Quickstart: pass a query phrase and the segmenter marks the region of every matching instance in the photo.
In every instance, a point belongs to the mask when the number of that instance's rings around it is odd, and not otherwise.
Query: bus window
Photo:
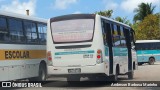
[[[124,36],[124,33],[123,28],[124,27],[120,26],[120,35],[123,36]]]
[[[123,28],[123,30],[126,42],[126,46],[129,48],[131,48],[131,46],[132,48],[131,43],[130,30],[127,28]]]
[[[118,32],[117,25],[114,24],[113,30],[114,32],[114,34],[112,34],[113,40],[113,46],[120,46],[120,35],[118,35]]]
[[[114,24],[114,29],[113,27],[114,35],[118,35],[118,31],[117,26],[118,25]]]
[[[46,35],[47,27],[46,26],[48,25],[42,24],[38,24],[38,30],[39,38],[39,42],[42,44],[46,44]]]
[[[106,38],[106,32],[105,21],[102,21],[102,32],[104,45],[106,45],[107,41],[106,43],[107,36]]]
[[[9,23],[9,28],[11,41],[16,43],[19,42],[17,43],[21,43],[25,42],[23,31],[22,25],[22,21],[17,19],[11,18],[8,19]]]
[[[155,45],[157,45],[157,49],[160,49],[160,43],[159,42]]]
[[[6,31],[7,30],[7,26],[6,19],[5,17],[0,17],[0,31]]]
[[[66,20],[62,21],[54,22],[51,23],[52,31],[52,32],[54,43],[67,43],[82,42],[91,41],[93,37],[94,25],[94,19],[74,19],[76,20],[72,19],[74,20]]]
[[[120,26],[118,24],[117,27],[118,35],[121,35],[120,30]]]
[[[134,35],[134,33],[132,29],[130,33],[131,46],[135,46]]]
[[[5,17],[1,17],[0,15],[0,42],[8,41],[9,36],[8,38],[9,34],[8,36],[7,24],[6,19]]]
[[[38,38],[37,34],[36,25],[35,23],[29,21],[25,21],[24,24],[25,31],[27,39],[27,42],[30,43],[38,43]]]

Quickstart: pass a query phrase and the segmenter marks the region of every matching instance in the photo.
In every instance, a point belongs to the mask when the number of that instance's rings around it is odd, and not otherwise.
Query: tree
[[[112,16],[113,10],[105,10],[107,11],[103,11],[95,12],[95,14],[96,14],[110,18]]]
[[[145,17],[150,14],[153,14],[153,12],[156,6],[152,6],[152,3],[148,4],[149,3],[140,3],[142,4],[138,5],[138,8],[137,8],[133,11],[137,14],[135,14],[133,19],[134,21],[135,22],[144,20]]]
[[[130,26],[131,26],[131,24],[129,20],[128,21],[126,17],[122,18],[118,16],[118,17],[115,18],[115,20],[121,22]]]
[[[158,39],[159,41],[160,37],[160,22],[159,24],[160,18],[159,19],[160,15],[160,14],[157,14],[153,15],[151,14],[147,16],[147,18],[146,16],[142,22],[136,23],[133,28],[135,29],[137,39],[140,40],[149,40]]]

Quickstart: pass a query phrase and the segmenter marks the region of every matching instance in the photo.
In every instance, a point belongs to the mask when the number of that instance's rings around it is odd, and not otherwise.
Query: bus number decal
[[[83,58],[93,58],[93,54],[85,54],[84,53]]]

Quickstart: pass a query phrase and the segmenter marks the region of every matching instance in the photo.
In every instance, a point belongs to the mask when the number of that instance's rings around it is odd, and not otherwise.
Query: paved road
[[[48,79],[52,81],[53,82],[50,82],[43,85],[46,87],[40,88],[11,88],[11,90],[38,90],[36,89],[41,90],[73,90],[77,89],[82,90],[160,90],[160,87],[153,87],[155,88],[151,87],[110,87],[112,83],[100,83],[102,84],[96,83],[81,83],[77,85],[73,86],[70,86],[66,83],[68,82],[61,82],[63,81],[67,81],[65,80],[67,79],[63,78],[52,77]],[[133,80],[130,81],[158,81],[160,82],[160,63],[155,63],[155,65],[149,65],[145,64],[141,66],[138,67],[138,70],[135,71],[135,75]],[[116,82],[118,83],[122,83],[124,81],[128,81],[130,80],[127,80],[127,76],[119,76],[120,81]],[[83,78],[82,80],[87,80],[87,78]]]

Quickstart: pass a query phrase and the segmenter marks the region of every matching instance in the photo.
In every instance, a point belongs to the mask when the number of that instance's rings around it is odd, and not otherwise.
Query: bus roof
[[[104,19],[106,19],[110,21],[115,22],[115,23],[123,25],[127,27],[131,27],[129,25],[119,22],[110,18],[105,17],[97,14],[99,16]]]
[[[31,16],[23,15],[24,14],[11,13],[13,12],[0,11],[0,15],[12,17],[18,18],[22,19],[35,21],[40,22],[47,23],[47,19],[39,18]]]
[[[136,40],[136,43],[147,43],[156,42],[160,42],[160,40]]]
[[[96,14],[67,14],[69,15],[64,15],[51,18],[51,21],[58,21],[56,20],[60,21],[58,20],[64,20],[69,18],[73,18],[71,19],[76,18],[80,19],[81,17],[88,18],[93,18],[93,15],[95,18],[95,15],[99,16],[101,18],[108,20],[112,22],[116,22],[115,23],[123,25],[127,27],[131,27],[128,25],[117,21],[103,16]]]

